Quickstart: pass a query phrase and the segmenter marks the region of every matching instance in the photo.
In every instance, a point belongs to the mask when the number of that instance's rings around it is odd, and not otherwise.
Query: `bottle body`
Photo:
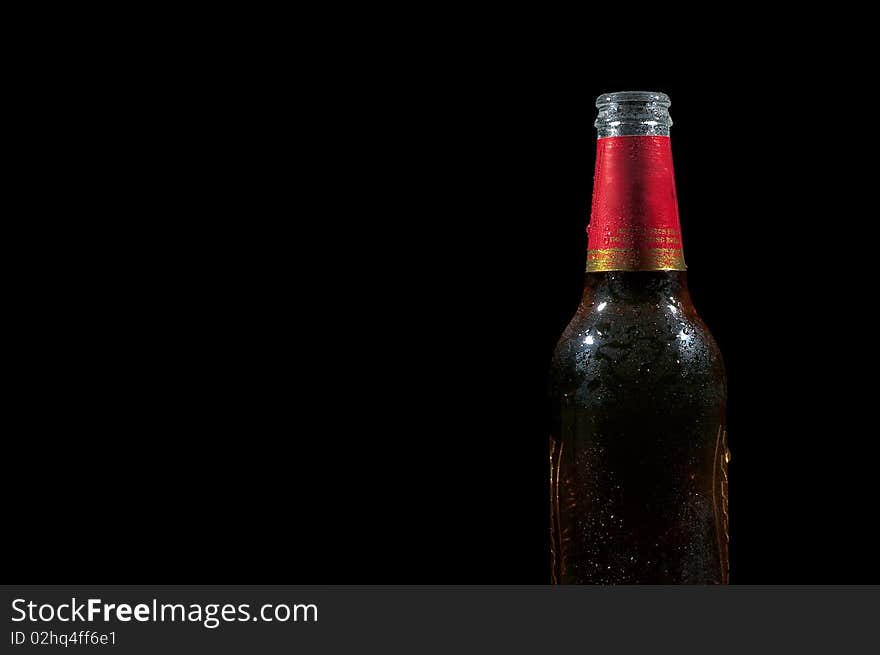
[[[556,347],[551,374],[552,426],[550,454],[552,582],[565,584],[726,583],[728,570],[727,481],[727,449],[725,423],[726,384],[723,363],[716,343],[691,304],[684,272],[615,272],[587,273],[583,301]]]

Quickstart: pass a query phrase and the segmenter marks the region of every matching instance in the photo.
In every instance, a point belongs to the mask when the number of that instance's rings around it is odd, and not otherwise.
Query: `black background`
[[[820,69],[803,55],[781,50],[724,62],[698,47],[673,62],[653,44],[608,50],[583,35],[554,39],[527,38],[461,42],[448,36],[361,43],[334,51],[269,42],[236,49],[186,47],[166,60],[155,47],[131,52],[79,43],[76,58],[41,61],[39,83],[50,102],[32,101],[31,149],[17,168],[28,197],[12,286],[24,304],[9,319],[23,326],[10,404],[24,414],[9,441],[4,471],[12,578],[21,583],[544,583],[549,579],[545,377],[553,345],[580,300],[594,157],[594,98],[604,91],[655,89],[671,95],[672,135],[685,249],[694,301],[725,353],[730,391],[732,581],[739,583],[876,583],[876,437],[873,425],[873,248],[874,136],[866,127],[866,97],[843,77],[845,57]]]

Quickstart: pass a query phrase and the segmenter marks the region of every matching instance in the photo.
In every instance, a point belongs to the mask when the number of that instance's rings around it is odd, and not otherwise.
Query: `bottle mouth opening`
[[[638,104],[653,103],[668,108],[671,104],[671,100],[667,94],[661,92],[645,91],[621,91],[619,92],[606,93],[599,96],[596,101],[596,107],[601,109],[607,105],[625,103],[640,103]]]

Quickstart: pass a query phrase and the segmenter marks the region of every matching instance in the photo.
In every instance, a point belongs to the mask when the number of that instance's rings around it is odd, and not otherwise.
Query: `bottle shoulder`
[[[640,342],[670,345],[685,348],[700,346],[710,351],[713,356],[721,357],[717,344],[708,327],[692,305],[673,298],[649,302],[631,303],[594,302],[590,301],[582,302],[564,330],[556,346],[555,358],[564,357],[574,351],[606,345],[622,346],[626,344],[636,345]]]
[[[551,369],[551,388],[561,392],[572,393],[603,378],[613,378],[620,381],[655,381],[662,378],[672,382],[686,380],[692,383],[726,387],[723,358],[714,338],[688,298],[671,296],[625,301],[586,296],[557,342]]]

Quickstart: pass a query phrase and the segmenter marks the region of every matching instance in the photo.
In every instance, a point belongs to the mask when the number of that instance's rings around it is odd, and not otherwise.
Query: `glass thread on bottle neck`
[[[598,132],[598,139],[621,136],[669,136],[672,120],[668,111],[671,104],[670,98],[665,93],[642,91],[625,91],[602,94],[596,101],[598,115],[594,124]]]

